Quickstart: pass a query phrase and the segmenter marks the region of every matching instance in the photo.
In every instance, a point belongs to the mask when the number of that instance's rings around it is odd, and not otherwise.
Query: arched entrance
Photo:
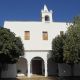
[[[32,70],[32,74],[43,75],[44,73],[44,60],[40,57],[35,57],[31,60]]]
[[[23,75],[27,75],[27,60],[25,58],[21,57],[21,59],[20,57],[17,63],[17,74],[19,74],[23,76]]]

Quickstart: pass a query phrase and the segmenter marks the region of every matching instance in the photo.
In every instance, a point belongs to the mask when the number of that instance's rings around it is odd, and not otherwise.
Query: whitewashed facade
[[[60,31],[64,31],[64,33],[67,29],[69,25],[68,23],[64,22],[54,22],[53,18],[52,20],[52,15],[53,13],[51,9],[50,12],[45,4],[44,7],[41,11],[41,21],[5,21],[4,23],[4,27],[9,29],[16,34],[16,36],[22,37],[21,38],[21,39],[24,45],[25,51],[25,52],[24,56],[20,58],[20,60],[17,64],[17,69],[19,73],[20,71],[21,75],[28,75],[26,76],[30,77],[34,74],[39,74],[39,73],[45,76],[46,77],[50,74],[52,75],[53,74],[52,67],[53,63],[52,65],[51,63],[49,67],[48,60],[50,57],[50,52],[52,49],[52,42],[53,38],[54,38],[61,33],[60,32]],[[25,40],[24,37],[25,36],[24,33],[25,31],[29,31],[30,35],[29,37],[31,38],[29,40]],[[47,36],[48,38],[47,40],[43,40],[43,32],[47,32]],[[39,63],[40,61],[40,65]],[[18,75],[19,77],[19,74]]]

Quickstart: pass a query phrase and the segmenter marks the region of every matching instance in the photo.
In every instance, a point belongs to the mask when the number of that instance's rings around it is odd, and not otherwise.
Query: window
[[[49,15],[45,16],[45,21],[49,21],[49,16],[47,16]]]
[[[24,39],[26,40],[30,40],[30,31],[25,31],[24,34]]]
[[[64,33],[63,31],[60,31],[60,34],[61,36],[65,34]]]
[[[43,36],[43,40],[48,40],[48,32],[47,31],[43,31],[43,35],[41,36]]]

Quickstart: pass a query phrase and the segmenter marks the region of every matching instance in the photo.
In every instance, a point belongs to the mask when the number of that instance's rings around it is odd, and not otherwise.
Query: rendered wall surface
[[[58,73],[59,71],[58,75],[61,76],[71,76],[71,69],[70,65],[63,63],[59,64],[58,65]]]
[[[74,64],[74,69],[73,71],[74,73],[73,72],[74,76],[80,76],[80,63],[76,64],[78,63]]]
[[[64,22],[48,22],[50,23],[46,22],[39,22],[37,21],[33,22],[23,21],[25,22],[21,21],[23,22],[17,21],[5,21],[4,23],[4,27],[9,29],[17,35],[15,36],[21,37],[22,41],[24,45],[25,50],[52,50],[52,42],[53,38],[54,38],[61,33],[60,32],[60,31],[64,31],[64,33],[67,29],[69,25],[68,25]],[[30,40],[25,40],[24,37],[24,31],[30,31]],[[48,33],[48,40],[43,40],[42,37],[42,33],[43,31],[47,31]]]
[[[3,71],[2,72],[2,76],[1,74],[2,78],[16,78],[17,72],[16,68],[16,64],[8,64],[7,70]]]
[[[56,63],[49,61],[48,62],[48,75],[50,76],[59,74],[58,73],[58,67],[57,63]]]

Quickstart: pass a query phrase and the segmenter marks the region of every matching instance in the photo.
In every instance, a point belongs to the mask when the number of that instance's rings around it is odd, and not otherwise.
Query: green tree
[[[73,21],[73,23],[68,29],[66,33],[67,34],[66,37],[64,47],[64,60],[65,62],[70,64],[71,66],[72,71],[71,69],[71,71],[73,76],[73,67],[74,63],[78,63],[80,60],[80,17],[75,17]]]
[[[53,62],[59,63],[63,63],[63,51],[64,41],[66,37],[67,36],[63,33],[60,35],[59,35],[53,39],[52,44],[52,59],[55,61]]]
[[[8,29],[4,28],[0,28],[0,73],[3,67],[3,64],[12,63],[16,63],[18,61],[19,57],[23,55],[24,54],[24,50],[22,42],[20,38],[19,37],[15,37],[15,34]]]

